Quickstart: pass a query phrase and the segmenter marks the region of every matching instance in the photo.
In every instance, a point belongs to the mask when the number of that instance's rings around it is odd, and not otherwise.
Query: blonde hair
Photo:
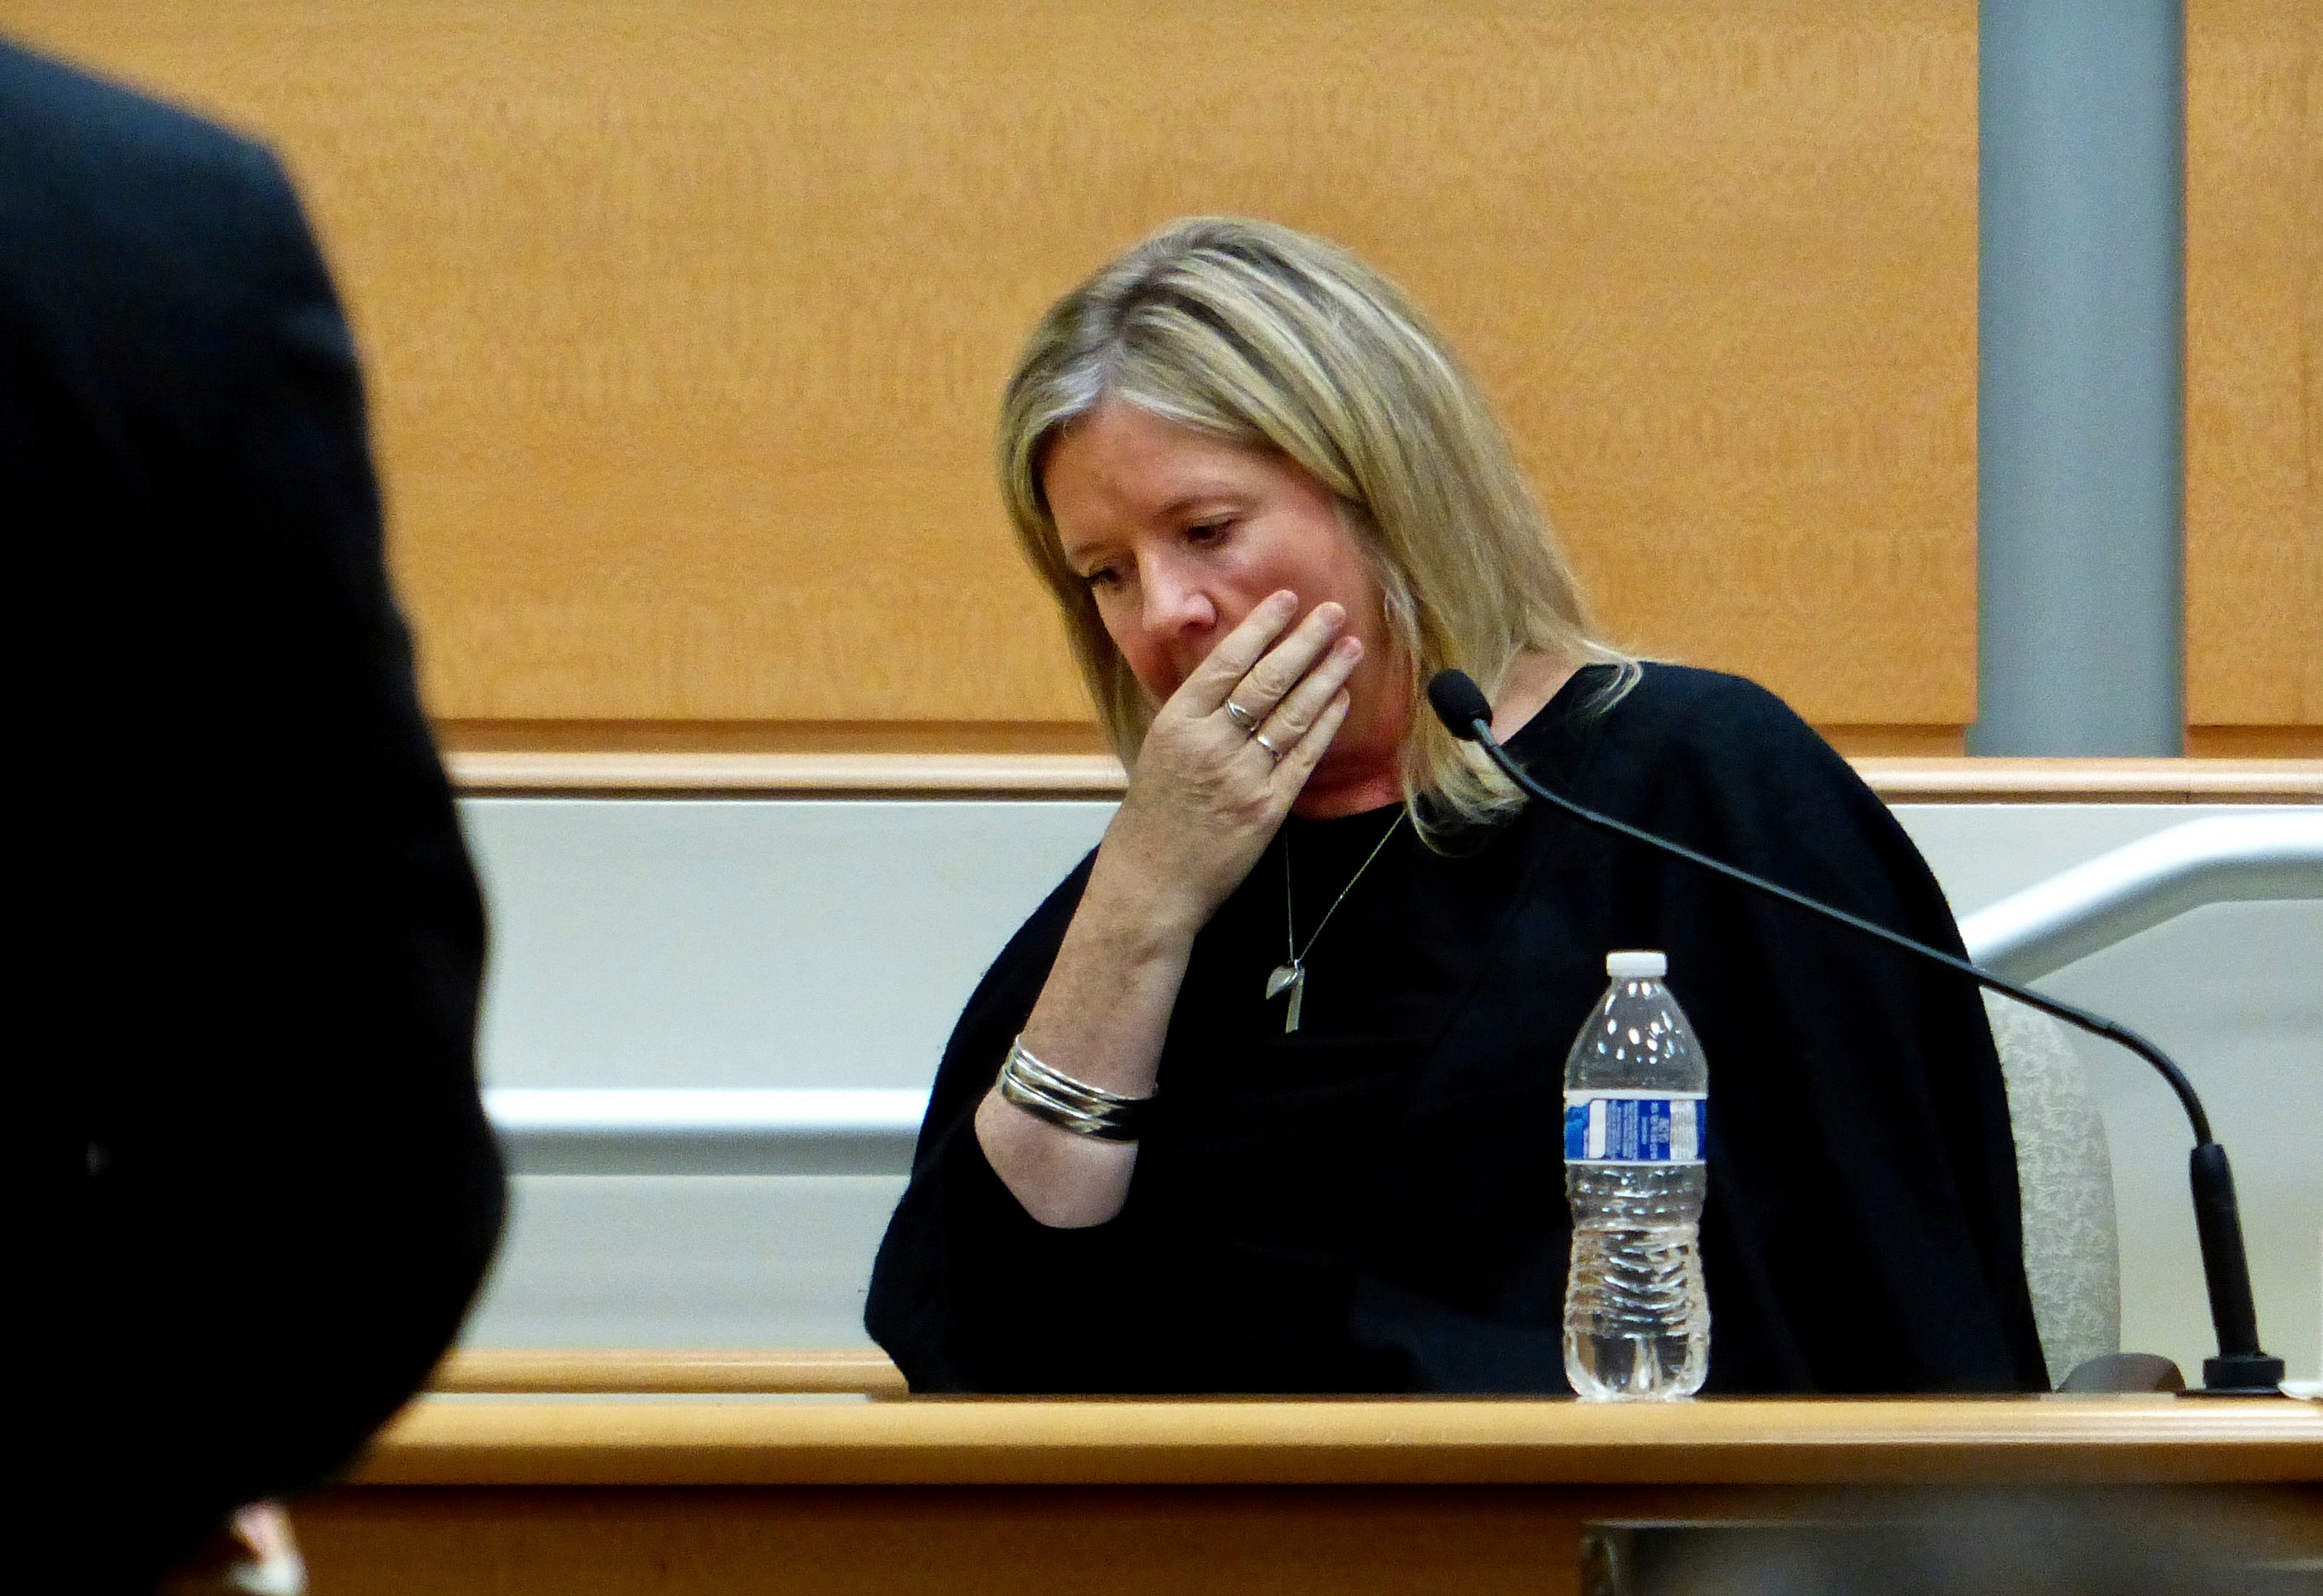
[[[1053,307],[1036,327],[1005,390],[996,439],[1001,491],[1024,552],[1054,594],[1101,720],[1125,764],[1134,762],[1156,708],[1105,630],[1091,591],[1067,564],[1041,479],[1045,449],[1062,429],[1110,399],[1218,437],[1281,453],[1333,493],[1383,593],[1386,627],[1410,670],[1413,703],[1434,672],[1456,666],[1496,695],[1519,656],[1531,651],[1623,667],[1600,702],[1610,702],[1637,678],[1634,661],[1593,637],[1578,585],[1494,417],[1444,341],[1397,287],[1337,246],[1283,226],[1254,220],[1199,217],[1172,223],[1107,265]],[[1516,804],[1514,789],[1474,750],[1419,710],[1403,749],[1402,784],[1415,820],[1429,832],[1492,821]]]

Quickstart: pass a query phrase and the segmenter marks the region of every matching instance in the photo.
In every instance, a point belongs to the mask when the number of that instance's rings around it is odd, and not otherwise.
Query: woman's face
[[[1410,712],[1406,670],[1387,634],[1380,589],[1331,492],[1302,468],[1281,454],[1214,437],[1108,399],[1060,434],[1047,450],[1042,479],[1067,563],[1088,585],[1106,630],[1140,683],[1159,702],[1169,697],[1218,641],[1271,594],[1287,589],[1298,596],[1299,615],[1329,600],[1341,604],[1365,651],[1349,683],[1351,712],[1309,786],[1330,787],[1384,767],[1392,774]]]

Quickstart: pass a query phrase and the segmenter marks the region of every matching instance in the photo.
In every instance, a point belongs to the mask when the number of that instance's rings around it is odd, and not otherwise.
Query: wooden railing
[[[491,1349],[454,1350],[437,1369],[429,1387],[436,1394],[680,1395],[684,1394],[855,1394],[886,1397],[905,1394],[904,1379],[885,1354],[873,1348],[723,1350],[680,1349]]]
[[[512,751],[454,753],[447,759],[455,784],[466,794],[988,797],[1104,800],[1118,797],[1126,784],[1121,765],[1108,755],[1091,754],[909,753],[787,753]],[[1865,757],[1851,761],[1867,782],[1890,803],[2323,803],[2323,759],[1944,758]]]

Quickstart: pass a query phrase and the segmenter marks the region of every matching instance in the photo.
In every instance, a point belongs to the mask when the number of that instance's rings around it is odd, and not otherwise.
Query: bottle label
[[[1706,1129],[1707,1093],[1625,1091],[1575,1091],[1566,1093],[1565,1131],[1566,1161],[1635,1164],[1685,1164],[1703,1161]]]

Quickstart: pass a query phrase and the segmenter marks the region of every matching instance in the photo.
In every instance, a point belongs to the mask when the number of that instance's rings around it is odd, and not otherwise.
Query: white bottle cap
[[[1621,950],[1607,953],[1605,968],[1608,975],[1615,979],[1661,978],[1666,975],[1667,962],[1666,953],[1657,950]]]

